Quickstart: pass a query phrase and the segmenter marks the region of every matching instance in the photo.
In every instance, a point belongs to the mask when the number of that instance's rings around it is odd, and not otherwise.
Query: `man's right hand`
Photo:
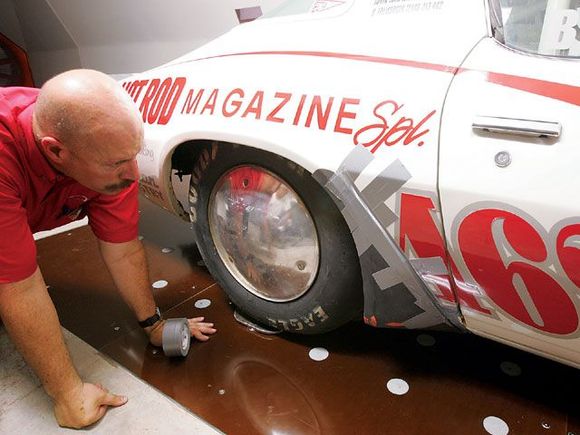
[[[88,383],[81,383],[79,386],[62,397],[55,401],[54,411],[57,421],[60,426],[74,428],[78,429],[93,424],[102,418],[105,414],[109,406],[114,407],[123,405],[127,402],[127,398],[113,394],[101,386]]]
[[[49,396],[54,400],[55,406],[54,410],[57,421],[62,426],[80,428],[91,424],[102,418],[109,406],[119,406],[125,404],[127,399],[110,393],[100,386],[83,383],[72,363],[66,347],[56,311],[48,293],[45,282],[38,267],[33,275],[21,281],[0,285],[0,316],[12,340],[25,360],[38,376]]]

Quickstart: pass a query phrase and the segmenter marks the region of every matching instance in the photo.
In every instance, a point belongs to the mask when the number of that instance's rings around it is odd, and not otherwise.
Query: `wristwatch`
[[[146,328],[152,326],[160,320],[162,319],[159,307],[155,307],[155,314],[152,316],[142,321],[137,322],[139,323],[139,324],[142,328]]]

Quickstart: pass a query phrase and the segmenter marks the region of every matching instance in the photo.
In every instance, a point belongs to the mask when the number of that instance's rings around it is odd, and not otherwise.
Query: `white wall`
[[[36,86],[40,85],[48,78],[64,70],[81,67],[81,62],[78,47],[48,3],[43,0],[0,0],[7,9],[14,12],[9,18],[8,29],[15,35],[21,35],[16,37],[8,36],[15,42],[22,46],[27,51]],[[0,31],[4,32],[4,22],[0,22]],[[17,23],[12,22],[15,14]],[[18,38],[23,42],[19,43]],[[17,26],[18,30],[13,29]]]
[[[0,22],[0,32],[4,32],[5,27],[16,36],[10,37],[16,42],[23,40],[28,51],[36,84],[40,85],[51,76],[67,69],[79,67],[92,68],[111,74],[122,74],[143,71],[178,57],[220,35],[238,24],[235,8],[260,6],[265,14],[285,1],[283,0],[53,0],[0,0],[1,15]],[[14,14],[18,18],[21,34],[14,22]]]

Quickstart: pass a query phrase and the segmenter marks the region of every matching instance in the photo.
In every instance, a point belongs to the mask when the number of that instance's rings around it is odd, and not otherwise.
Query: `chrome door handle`
[[[511,118],[483,116],[476,116],[472,125],[473,130],[504,134],[517,135],[531,137],[544,137],[557,138],[561,135],[562,125],[558,122],[542,121]]]

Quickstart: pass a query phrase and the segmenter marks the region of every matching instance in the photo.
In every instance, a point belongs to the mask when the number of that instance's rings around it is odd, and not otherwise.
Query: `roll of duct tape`
[[[188,353],[190,346],[191,336],[187,319],[183,318],[179,318],[175,319],[167,319],[164,326],[162,336],[162,345],[165,356],[172,357],[178,356],[181,357],[185,357]]]

